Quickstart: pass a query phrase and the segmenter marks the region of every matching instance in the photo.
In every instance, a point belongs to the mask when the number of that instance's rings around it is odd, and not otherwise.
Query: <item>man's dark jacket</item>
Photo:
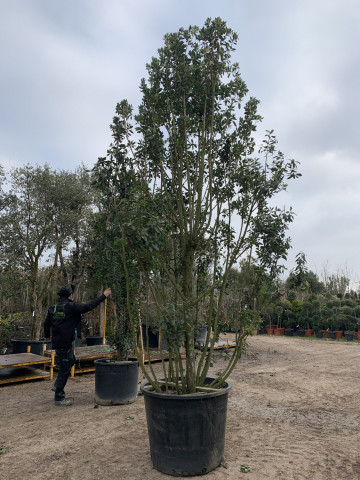
[[[91,311],[99,305],[106,297],[105,295],[101,295],[100,297],[86,304],[82,304],[71,301],[67,298],[61,297],[56,304],[49,307],[47,316],[44,322],[44,330],[45,338],[49,338],[51,332],[53,349],[70,349],[75,338],[75,329],[78,327],[81,320],[81,314]]]

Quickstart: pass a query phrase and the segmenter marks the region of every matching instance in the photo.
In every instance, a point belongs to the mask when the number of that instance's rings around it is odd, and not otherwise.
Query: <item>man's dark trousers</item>
[[[55,396],[55,401],[62,401],[65,397],[65,393],[64,388],[70,375],[72,366],[75,364],[75,358],[72,346],[69,350],[65,349],[56,349],[56,360],[59,366],[58,376],[55,382],[55,389],[56,387]]]

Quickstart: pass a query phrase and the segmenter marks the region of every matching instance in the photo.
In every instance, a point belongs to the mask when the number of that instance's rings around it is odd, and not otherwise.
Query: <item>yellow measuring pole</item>
[[[50,380],[53,380],[53,372],[55,364],[55,352],[53,349],[51,352],[51,357],[50,374]]]
[[[106,319],[107,301],[107,297],[104,302],[104,316],[103,333],[103,345],[107,344],[106,343]]]

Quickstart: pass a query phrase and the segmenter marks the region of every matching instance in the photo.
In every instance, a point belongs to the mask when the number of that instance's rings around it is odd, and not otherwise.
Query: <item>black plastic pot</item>
[[[86,342],[87,346],[102,345],[103,343],[103,337],[101,336],[86,336]]]
[[[335,340],[336,338],[336,332],[328,332],[328,338]]]
[[[147,348],[147,341],[148,343],[149,349],[156,349],[167,350],[168,346],[167,345],[167,340],[163,335],[159,343],[159,330],[153,330],[151,326],[146,329],[146,325],[142,324],[141,329],[142,327],[142,338],[144,347]],[[179,348],[181,351],[182,343],[183,345],[183,340],[179,342]],[[139,333],[137,337],[139,343]]]
[[[154,330],[150,327],[145,327],[147,326],[143,324],[141,325],[142,331],[142,335],[144,347],[146,347],[148,342],[149,349],[150,348],[156,349],[159,348],[159,335],[158,331]]]
[[[110,406],[113,405],[122,405],[132,403],[135,401],[138,391],[138,361],[115,361],[112,359],[99,359],[94,361],[95,367],[95,402],[100,405]]]
[[[154,468],[166,474],[178,476],[189,476],[205,474],[219,466],[223,457],[224,451],[228,394],[232,385],[226,382],[226,388],[211,393],[190,395],[177,395],[157,393],[146,389],[147,384],[141,385],[141,391],[144,396],[149,438],[151,457]],[[209,383],[213,379],[207,379]]]
[[[195,343],[198,345],[205,345],[208,330],[208,326],[206,325],[202,325],[204,326],[200,326],[195,329]]]
[[[301,329],[297,330],[296,335],[297,333],[297,336],[301,337],[305,337],[305,330],[299,330]]]
[[[30,346],[30,353],[38,355],[43,355],[44,343],[47,350],[51,349],[51,341],[46,341],[45,339],[37,340],[32,340],[24,338],[20,338],[18,339],[11,339],[12,349],[13,354],[23,353],[27,353],[27,347]]]
[[[345,331],[344,336],[347,342],[348,341],[353,341],[355,336],[355,334],[354,333],[350,333],[346,332]]]
[[[323,332],[321,331],[316,331],[315,334],[317,338],[323,338]]]
[[[284,334],[287,336],[293,336],[294,334],[294,330],[291,328],[286,328]]]

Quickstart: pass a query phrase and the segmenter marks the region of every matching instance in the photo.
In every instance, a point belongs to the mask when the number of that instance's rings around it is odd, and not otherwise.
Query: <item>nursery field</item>
[[[229,396],[228,416],[224,465],[203,477],[211,480],[230,479],[283,480],[360,480],[360,343],[325,340],[313,340],[280,336],[255,336],[248,339],[249,349],[231,376],[232,389]],[[152,469],[150,458],[143,398],[139,397],[132,405],[94,408],[94,374],[77,376],[68,381],[67,392],[74,400],[73,407],[58,407],[54,405],[50,381],[44,380],[0,386],[0,480],[118,480],[160,480],[171,477]],[[218,351],[215,356],[214,372],[222,368],[224,352]]]

